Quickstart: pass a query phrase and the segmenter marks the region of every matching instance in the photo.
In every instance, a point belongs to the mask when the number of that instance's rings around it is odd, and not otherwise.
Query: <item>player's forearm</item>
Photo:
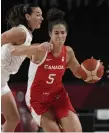
[[[79,66],[76,70],[76,71],[73,72],[73,73],[75,76],[76,77],[80,79],[81,79],[80,68]]]
[[[33,55],[39,51],[40,51],[40,48],[37,44],[36,46],[32,45],[33,46],[17,46],[12,49],[11,53],[14,57],[15,56],[28,55],[29,56]]]
[[[78,63],[78,65],[74,67],[74,66],[71,68],[70,68],[75,77],[79,78],[80,80],[81,78],[80,65]]]

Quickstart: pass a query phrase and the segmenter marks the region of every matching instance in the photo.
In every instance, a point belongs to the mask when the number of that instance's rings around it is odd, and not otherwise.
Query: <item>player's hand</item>
[[[48,42],[43,42],[45,43],[41,43],[39,46],[40,50],[42,51],[46,51],[50,52],[53,48],[53,44],[52,44]]]

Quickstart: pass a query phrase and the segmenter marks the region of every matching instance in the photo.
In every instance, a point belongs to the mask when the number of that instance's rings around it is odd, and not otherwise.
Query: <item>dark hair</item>
[[[61,24],[65,25],[67,31],[68,31],[68,27],[66,22],[64,21],[64,17],[65,13],[62,11],[56,8],[52,8],[51,10],[50,8],[47,14],[48,26],[48,30],[51,32],[54,25]]]
[[[36,5],[32,4],[19,4],[17,5],[16,5],[11,9],[8,11],[6,19],[7,20],[7,24],[12,27],[14,26],[18,26],[19,24],[26,25],[24,26],[28,27],[28,25],[27,21],[25,17],[25,14],[31,14],[32,12],[32,8],[37,7],[39,6],[35,4]]]

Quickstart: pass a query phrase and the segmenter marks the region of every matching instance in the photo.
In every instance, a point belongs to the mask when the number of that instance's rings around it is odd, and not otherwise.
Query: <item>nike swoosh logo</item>
[[[46,61],[49,61],[53,59],[51,59],[46,59]]]

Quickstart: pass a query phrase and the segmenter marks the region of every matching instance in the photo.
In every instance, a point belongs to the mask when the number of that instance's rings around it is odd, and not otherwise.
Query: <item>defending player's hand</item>
[[[43,42],[45,43],[41,43],[39,46],[40,50],[42,51],[46,51],[50,52],[53,48],[53,44],[52,44],[48,42]]]

